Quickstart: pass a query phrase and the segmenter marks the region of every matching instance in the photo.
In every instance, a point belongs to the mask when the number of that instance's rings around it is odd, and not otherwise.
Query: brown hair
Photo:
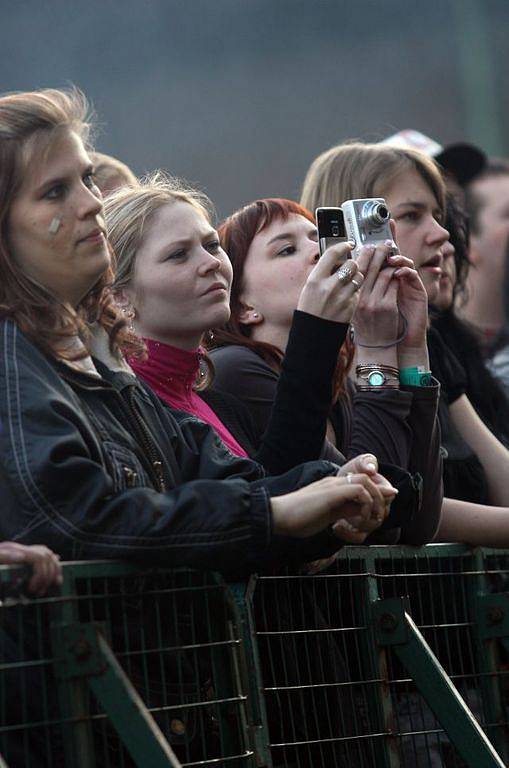
[[[297,214],[315,223],[314,218],[309,210],[296,202],[280,198],[270,198],[255,201],[238,210],[225,220],[218,229],[221,245],[230,258],[233,268],[233,280],[230,299],[231,315],[230,319],[223,328],[212,329],[212,336],[208,346],[213,348],[235,344],[241,345],[253,350],[270,365],[279,371],[284,354],[281,349],[271,344],[251,339],[251,326],[242,324],[239,320],[242,308],[240,298],[243,287],[244,269],[249,249],[256,235],[268,227],[276,220],[287,220],[290,215]],[[345,377],[352,360],[353,350],[348,343],[341,350],[335,375],[334,394],[335,399],[344,392]]]
[[[56,137],[64,131],[72,129],[89,147],[90,133],[89,110],[85,95],[76,88],[66,90],[47,89],[38,91],[12,93],[0,97],[0,242],[0,318],[12,318],[35,345],[50,355],[70,360],[86,356],[85,352],[77,354],[63,351],[62,342],[78,334],[86,346],[89,335],[88,324],[97,320],[109,334],[112,352],[118,353],[120,347],[127,351],[139,350],[140,342],[127,329],[127,325],[115,303],[109,289],[113,276],[112,270],[108,269],[75,310],[65,307],[60,300],[20,271],[9,246],[8,224],[10,209],[36,150],[48,148]]]
[[[442,211],[445,212],[445,185],[438,167],[434,161],[418,151],[379,144],[367,144],[357,142],[343,144],[331,148],[317,157],[311,164],[304,180],[301,198],[301,204],[313,211],[320,206],[339,206],[346,200],[373,197],[384,197],[384,192],[401,173],[414,169],[423,179],[435,196]]]

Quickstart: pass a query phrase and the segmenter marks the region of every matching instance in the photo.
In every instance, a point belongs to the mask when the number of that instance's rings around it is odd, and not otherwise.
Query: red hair
[[[242,345],[256,352],[271,366],[279,370],[285,353],[277,347],[266,342],[256,341],[251,338],[251,326],[242,324],[240,318],[242,307],[240,296],[243,288],[245,263],[251,245],[256,235],[278,220],[286,220],[292,215],[300,215],[314,224],[315,220],[312,214],[298,203],[282,198],[269,198],[254,201],[235,212],[219,226],[218,231],[221,245],[230,258],[233,268],[233,279],[230,304],[231,308],[231,319],[221,328],[212,330],[212,337],[208,347],[215,348],[232,344]],[[344,392],[345,379],[353,357],[353,349],[347,341],[340,351],[334,381],[334,401]]]

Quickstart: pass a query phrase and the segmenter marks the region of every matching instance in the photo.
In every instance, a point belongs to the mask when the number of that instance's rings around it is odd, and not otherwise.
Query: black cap
[[[461,186],[466,186],[486,167],[487,157],[484,152],[472,144],[466,143],[455,143],[447,146],[438,154],[434,158],[445,170],[452,174]]]

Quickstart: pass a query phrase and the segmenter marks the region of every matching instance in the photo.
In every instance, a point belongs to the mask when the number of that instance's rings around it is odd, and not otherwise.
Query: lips
[[[222,291],[227,292],[228,289],[226,284],[220,282],[216,282],[211,285],[202,295],[207,295],[211,293]]]
[[[439,276],[442,274],[442,268],[443,258],[441,254],[436,254],[422,264],[421,268]]]
[[[96,243],[103,242],[105,237],[105,233],[103,229],[99,228],[95,228],[86,235],[78,240],[79,243],[83,242],[92,243]]]

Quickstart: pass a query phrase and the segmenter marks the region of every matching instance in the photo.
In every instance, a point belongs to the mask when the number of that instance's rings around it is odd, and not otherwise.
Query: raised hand
[[[346,323],[350,323],[358,301],[358,291],[362,284],[364,278],[357,263],[349,257],[353,247],[348,243],[343,243],[329,247],[312,270],[301,292],[297,308],[310,314],[330,320]]]

